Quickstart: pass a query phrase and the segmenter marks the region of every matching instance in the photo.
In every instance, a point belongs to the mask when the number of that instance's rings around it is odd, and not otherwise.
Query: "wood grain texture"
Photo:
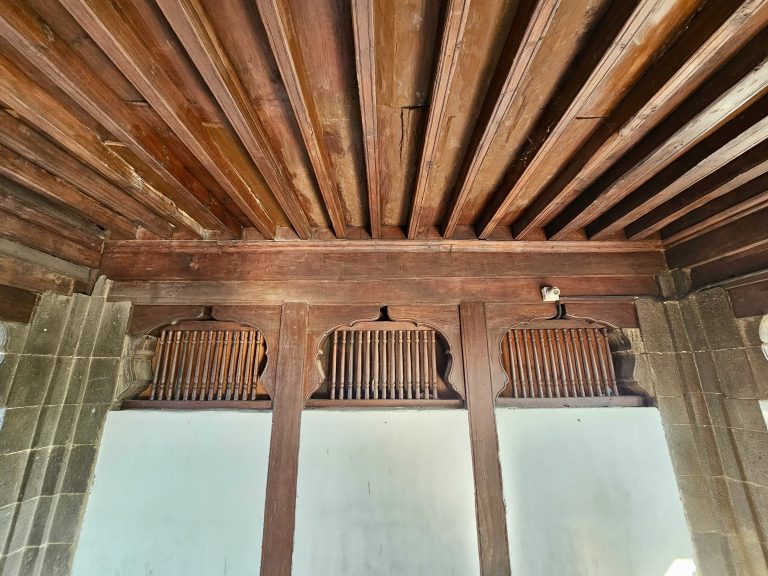
[[[637,144],[676,109],[682,102],[704,84],[716,70],[748,44],[768,21],[768,1],[756,0],[742,3],[736,10],[726,3],[713,3],[704,7],[691,21],[686,29],[660,57],[607,119],[603,130],[598,130],[590,139],[586,146],[570,159],[568,165],[542,191],[513,224],[515,237],[526,239],[536,230],[547,225],[551,220],[624,154]]]
[[[278,347],[276,385],[273,398],[273,411],[263,530],[260,573],[264,576],[290,576],[293,550],[301,414],[304,404],[303,388],[309,311],[307,304],[290,302],[283,305],[280,323],[280,337]]]
[[[490,357],[487,342],[487,330],[485,308],[483,302],[465,301],[459,305],[462,336],[462,351],[464,359],[466,390],[466,404],[468,412],[473,464],[480,559],[480,575],[485,576],[501,576],[511,574],[500,463],[498,457],[499,448],[494,409],[494,383],[491,378]]]
[[[276,227],[273,219],[266,212],[263,204],[243,182],[225,169],[226,161],[216,154],[217,148],[213,146],[204,131],[202,122],[190,107],[183,104],[184,97],[168,74],[161,68],[151,65],[154,59],[132,28],[128,25],[114,6],[100,3],[90,3],[86,0],[64,0],[62,4],[122,72],[162,116],[179,138],[195,155],[259,231],[267,238],[274,237]]]
[[[269,0],[257,0],[257,5],[279,69],[304,140],[336,237],[344,239],[346,225],[338,190],[339,184],[335,179],[330,157],[324,141],[320,137],[322,130],[301,48],[298,44],[298,35],[288,4]]]
[[[25,324],[30,322],[37,300],[38,295],[34,292],[0,284],[0,320]]]
[[[654,0],[642,0],[628,19],[566,111],[535,152],[529,155],[524,169],[514,183],[486,213],[479,222],[478,237],[487,238],[504,217],[514,220],[530,203],[542,186],[541,179],[552,173],[542,169],[552,154],[557,157],[560,165],[578,149],[599,124],[600,119],[608,114],[617,106],[619,97],[631,88],[634,83],[651,63],[658,50],[677,32],[700,3],[692,0],[661,2]]]
[[[282,164],[271,147],[268,134],[250,104],[247,93],[216,31],[213,23],[201,0],[187,0],[180,2],[161,0],[158,4],[195,63],[254,162],[263,176],[297,234],[300,238],[307,239],[310,233],[308,219],[297,200],[296,195],[283,172]]]

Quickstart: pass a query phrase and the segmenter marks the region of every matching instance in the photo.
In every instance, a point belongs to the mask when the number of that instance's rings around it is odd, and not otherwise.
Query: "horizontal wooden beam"
[[[737,119],[716,134],[717,142],[705,141],[693,149],[677,163],[660,172],[645,185],[638,188],[603,214],[587,227],[587,234],[594,239],[606,238],[625,228],[657,207],[719,170],[768,139],[768,99],[764,98],[757,102],[744,114],[744,118]],[[632,238],[646,238],[655,231],[651,228],[632,234]],[[749,127],[744,125],[755,120],[756,116],[761,118]],[[720,139],[730,138],[718,147]]]
[[[160,115],[179,139],[183,142],[226,192],[263,236],[273,238],[277,229],[275,223],[266,211],[263,204],[236,174],[230,173],[226,168],[226,160],[222,158],[206,133],[202,123],[168,73],[153,64],[154,60],[142,40],[121,16],[117,7],[110,4],[85,0],[62,0],[62,4],[96,43]]]
[[[615,167],[608,172],[547,226],[548,236],[553,239],[562,239],[575,230],[593,222],[605,212],[675,161],[722,128],[768,93],[768,57],[763,46],[757,53],[750,50],[742,66],[749,71],[736,82],[721,89],[716,98],[712,99],[686,123],[669,135],[663,124],[658,134],[661,138],[651,138],[632,159],[631,165]],[[606,237],[609,230],[615,232],[618,228],[612,225],[595,232],[601,237]],[[734,66],[723,71],[725,75],[738,68]],[[696,109],[695,105],[689,104],[690,109]],[[746,59],[751,62],[747,67]]]
[[[429,278],[403,279],[396,282],[383,282],[379,280],[316,280],[209,281],[116,281],[109,296],[114,300],[125,300],[144,305],[154,304],[161,305],[168,304],[187,305],[204,303],[209,304],[276,304],[300,300],[313,304],[345,304],[351,302],[374,305],[428,303],[457,303],[468,299],[492,302],[541,302],[540,288],[545,285],[558,286],[565,295],[590,297],[597,301],[606,296],[625,296],[629,298],[658,294],[654,278],[649,276],[587,277],[565,277],[553,275],[541,278]]]
[[[339,185],[334,175],[319,119],[301,49],[288,4],[275,0],[255,0],[274,56],[293,109],[330,219],[337,238],[344,238],[346,225],[339,190]]]
[[[528,239],[537,230],[547,225],[557,214],[601,176],[611,166],[670,115],[683,101],[705,83],[711,74],[746,45],[768,22],[768,0],[751,0],[743,3],[734,11],[731,3],[711,3],[695,16],[675,42],[654,64],[650,70],[605,121],[604,129],[595,133],[584,147],[578,152],[513,224],[515,238]]]
[[[543,164],[553,153],[564,159],[569,157],[600,124],[602,119],[618,105],[621,96],[626,93],[652,62],[659,51],[690,17],[701,3],[694,0],[678,0],[663,2],[655,0],[641,0],[616,37],[601,58],[577,95],[554,127],[547,132],[547,138],[527,155],[523,171],[508,190],[504,190],[499,199],[492,204],[481,219],[478,228],[478,238],[487,239],[499,223],[506,218],[516,219],[528,207],[537,191],[533,184],[535,179],[540,177]],[[620,11],[627,4],[617,3],[613,8]],[[564,153],[562,148],[567,145],[569,153]]]
[[[0,285],[0,320],[25,324],[29,322],[37,302],[38,293],[33,292],[10,286]]]
[[[55,202],[63,203],[95,223],[110,231],[115,238],[131,238],[135,236],[136,225],[119,213],[103,205],[86,195],[78,188],[60,179],[0,144],[0,174],[13,181]]]
[[[558,252],[518,253],[467,251],[401,251],[354,249],[336,250],[327,245],[320,251],[302,246],[260,246],[185,243],[180,246],[170,246],[160,242],[126,242],[107,246],[101,264],[102,272],[112,279],[127,280],[289,280],[298,279],[339,280],[373,280],[423,278],[438,280],[442,278],[534,278],[550,276],[575,277],[654,276],[665,269],[663,257],[659,251],[631,252],[599,252],[579,253],[564,251]]]
[[[666,253],[667,260],[671,268],[688,268],[706,263],[713,260],[725,258],[761,246],[768,245],[768,236],[766,236],[766,222],[768,222],[768,207],[767,207],[728,224],[669,248]]]
[[[201,0],[159,0],[158,4],[217,100],[238,136],[300,238],[307,239],[310,233],[308,219],[297,199],[296,194],[285,175],[283,166],[273,150],[264,127],[254,111],[254,107],[226,51],[217,35],[211,18]]]

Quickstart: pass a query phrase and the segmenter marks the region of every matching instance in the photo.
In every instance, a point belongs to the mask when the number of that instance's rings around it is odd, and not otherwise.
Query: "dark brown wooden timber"
[[[491,376],[490,361],[487,338],[487,329],[484,303],[472,301],[460,303],[460,316],[462,336],[462,349],[465,367],[466,401],[468,412],[475,484],[481,576],[502,576],[511,574],[500,464],[498,457],[499,450],[494,408],[494,399],[496,394]]]
[[[273,393],[273,416],[265,506],[264,526],[260,572],[262,576],[290,576],[291,571],[294,536],[301,412],[304,405],[304,377],[309,309],[305,303],[288,302],[283,305],[280,326],[275,389]]]

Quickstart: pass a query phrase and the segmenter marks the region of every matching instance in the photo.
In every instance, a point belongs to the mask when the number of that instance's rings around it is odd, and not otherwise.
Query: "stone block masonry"
[[[130,310],[130,303],[106,302],[110,283],[101,279],[90,296],[78,294],[70,296],[47,294],[42,297],[28,325],[9,324],[5,360],[0,366],[0,405],[6,405],[5,419],[0,434],[0,576],[62,576],[70,573],[72,559],[105,417],[114,400],[121,367],[121,356]]]

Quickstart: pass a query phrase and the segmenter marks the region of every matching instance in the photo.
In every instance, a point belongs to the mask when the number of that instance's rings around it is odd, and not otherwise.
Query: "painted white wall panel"
[[[499,408],[496,412],[505,499],[512,573],[528,576],[661,576],[691,572],[668,572],[691,562],[673,562],[692,558],[692,548],[658,411],[645,408],[530,410]]]
[[[74,564],[74,576],[257,576],[259,572],[267,469],[272,413],[210,411],[196,412],[122,411],[108,415]]]
[[[467,415],[463,410],[318,411],[306,411],[302,416],[293,576],[472,576],[479,573],[479,568],[472,468]]]

